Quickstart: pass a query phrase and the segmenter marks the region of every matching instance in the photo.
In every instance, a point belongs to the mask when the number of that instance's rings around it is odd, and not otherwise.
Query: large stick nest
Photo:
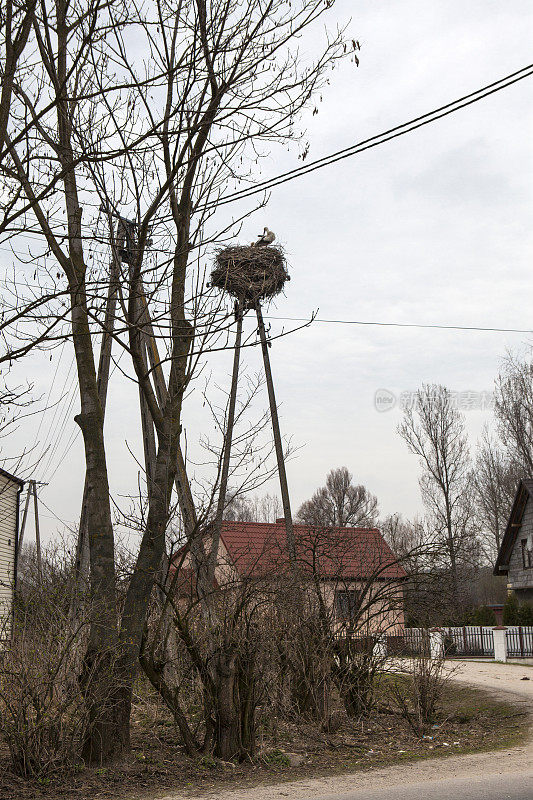
[[[286,268],[286,261],[282,248],[275,246],[230,246],[217,251],[215,259],[215,266],[210,277],[211,286],[216,287],[227,292],[237,298],[253,304],[261,299],[271,299],[282,291],[285,283],[291,279]]]

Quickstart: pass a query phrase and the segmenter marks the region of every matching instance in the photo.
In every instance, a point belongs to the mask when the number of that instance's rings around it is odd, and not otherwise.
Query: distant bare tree
[[[404,413],[404,419],[398,430],[412,452],[419,457],[423,472],[420,482],[422,497],[429,515],[430,522],[440,543],[450,571],[453,594],[457,594],[460,563],[471,560],[475,536],[472,529],[473,514],[473,495],[470,477],[470,458],[464,420],[459,411],[454,407],[450,391],[442,385],[423,385],[417,393],[414,407],[407,408]]]
[[[396,556],[404,561],[406,557],[415,553],[427,553],[427,531],[423,520],[416,518],[412,521],[403,517],[400,513],[396,513],[387,516],[379,523],[379,527],[382,534]]]
[[[516,488],[520,475],[518,466],[492,437],[486,429],[480,442],[473,472],[473,482],[475,489],[476,512],[479,526],[482,533],[482,545],[486,556],[492,562],[499,550]]]
[[[337,526],[368,527],[376,524],[378,512],[378,505],[377,498],[362,485],[356,485],[352,483],[352,475],[346,467],[330,470],[326,479],[326,485],[320,488],[315,492],[310,500],[304,502],[298,511],[297,517],[300,522],[308,525],[327,526]]]
[[[519,355],[509,353],[505,359],[502,369],[496,380],[495,391],[495,412],[500,438],[511,460],[516,462],[522,477],[533,477],[533,363],[528,359],[521,360]]]
[[[283,514],[281,502],[277,496],[268,493],[262,496],[255,495],[251,498],[244,496],[235,496],[228,505],[224,514],[224,519],[229,520],[243,522],[268,522],[272,523]]]

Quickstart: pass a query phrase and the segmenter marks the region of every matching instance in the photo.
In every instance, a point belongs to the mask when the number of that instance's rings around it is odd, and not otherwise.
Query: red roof
[[[401,579],[406,577],[406,572],[399,563],[377,528],[332,527],[328,528],[294,525],[297,556],[300,570],[308,574],[317,574],[324,579],[336,580],[379,579]],[[263,576],[283,571],[289,566],[284,521],[279,519],[276,523],[263,523],[226,521],[222,523],[221,538],[232,562],[241,576]]]

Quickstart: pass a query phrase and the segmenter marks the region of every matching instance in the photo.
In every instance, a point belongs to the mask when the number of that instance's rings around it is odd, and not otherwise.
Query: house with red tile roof
[[[301,580],[318,587],[329,613],[339,628],[345,627],[355,620],[358,628],[365,627],[367,632],[399,633],[404,626],[403,603],[403,585],[407,577],[405,571],[377,528],[330,527],[315,527],[296,524],[294,528],[297,568]],[[279,519],[274,523],[238,522],[225,520],[222,524],[215,579],[218,588],[242,581],[270,582],[287,580],[291,574],[284,519]],[[182,562],[178,584],[178,593],[184,598],[193,592],[194,580],[188,555]]]

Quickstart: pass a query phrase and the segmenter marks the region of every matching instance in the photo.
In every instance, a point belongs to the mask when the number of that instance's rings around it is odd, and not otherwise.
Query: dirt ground
[[[516,710],[527,717],[530,733],[518,744],[505,747],[496,754],[485,747],[482,752],[461,755],[451,750],[446,758],[418,760],[375,769],[301,780],[254,788],[253,800],[278,800],[283,797],[292,800],[306,800],[310,797],[326,796],[330,798],[345,796],[355,790],[366,791],[419,784],[429,781],[442,781],[453,778],[466,777],[474,781],[495,774],[523,775],[525,781],[531,781],[533,766],[533,667],[523,664],[502,664],[470,661],[454,663],[453,680],[456,684],[483,689],[493,697],[512,705]],[[217,791],[207,796],[219,800],[250,800],[250,789],[239,788],[229,791]],[[170,794],[154,796],[153,800],[185,800],[191,797],[191,792],[175,792]],[[472,692],[472,698],[479,700],[482,696]],[[506,735],[502,728],[501,733],[504,742]]]
[[[211,758],[190,759],[180,750],[173,725],[164,712],[158,711],[153,719],[143,719],[143,713],[138,711],[133,738],[133,759],[113,768],[89,769],[29,782],[18,779],[0,767],[0,800],[84,800],[88,798],[106,800],[174,800],[202,796],[224,800],[248,800],[253,786],[254,800],[270,800],[281,797],[301,798],[320,790],[332,794],[356,782],[386,780],[390,770],[412,775],[429,768],[429,756],[449,756],[437,760],[445,765],[464,759],[484,759],[486,755],[450,757],[478,750],[486,751],[507,744],[504,759],[514,752],[517,759],[529,745],[514,746],[523,734],[528,706],[517,707],[528,689],[533,689],[533,669],[490,664],[470,663],[460,665],[447,697],[446,712],[423,740],[415,736],[405,721],[382,705],[373,719],[356,725],[345,720],[336,733],[323,733],[314,725],[280,724],[262,732],[260,744],[261,757],[248,764],[227,764]],[[483,689],[498,693],[500,699],[492,700],[484,691],[472,690],[459,682],[473,683]],[[531,681],[520,681],[528,673]]]

